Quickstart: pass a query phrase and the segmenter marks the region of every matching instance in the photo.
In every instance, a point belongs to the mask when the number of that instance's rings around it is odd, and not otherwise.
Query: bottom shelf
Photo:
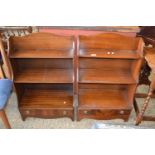
[[[85,118],[97,119],[101,120],[112,119],[118,118],[123,119],[126,121],[128,120],[132,107],[131,103],[129,103],[128,97],[127,93],[128,94],[127,90],[115,89],[81,89],[79,92],[79,99],[78,116],[78,120]]]
[[[115,89],[111,90],[99,89],[81,89],[79,92],[79,108],[94,109],[126,109],[130,109],[131,107],[132,106],[128,103],[127,90],[119,90]]]
[[[37,86],[37,84],[31,87],[25,86],[24,87],[23,92],[20,97],[19,105],[19,109],[21,113],[23,119],[25,119],[27,117],[32,117],[49,118],[68,117],[72,118],[73,120],[73,94],[72,89],[65,89],[61,88],[61,87],[56,89],[52,88],[49,88],[45,86]]]
[[[62,109],[71,109],[73,101],[72,92],[63,90],[58,90],[42,89],[38,90],[26,89],[24,92],[23,96],[21,100],[20,108],[22,107],[27,108],[31,108],[31,109],[35,108],[39,109],[43,108]]]
[[[79,92],[78,101],[75,96],[74,100],[78,103],[77,109],[73,108],[73,88],[72,84],[15,84],[16,89],[18,97],[19,105],[19,110],[24,121],[26,117],[50,118],[68,117],[72,119],[77,117],[77,121],[78,120],[85,118],[97,119],[102,120],[119,118],[127,121],[129,117],[130,113],[132,109],[132,92],[133,94],[132,87],[134,86],[122,85],[94,85],[90,84],[84,85],[79,85]]]

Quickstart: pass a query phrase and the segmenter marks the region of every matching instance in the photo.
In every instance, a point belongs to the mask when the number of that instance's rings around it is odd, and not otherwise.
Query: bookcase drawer
[[[100,109],[79,109],[78,112],[78,120],[80,120],[84,118],[94,119],[101,120],[119,119],[124,119],[124,121],[127,121],[129,117],[131,110],[132,109],[114,109],[116,110],[108,109],[102,109],[104,110]]]
[[[57,110],[59,109],[20,109],[20,111],[22,115],[23,119],[25,119],[27,117],[33,117],[48,118],[57,118],[64,117],[68,117],[72,119],[73,119],[73,110],[71,109],[69,110],[68,108],[67,110],[65,109]]]
[[[15,84],[16,88],[16,91],[18,95],[19,107],[23,120],[24,119],[27,117],[31,117],[48,118],[52,118],[67,117],[72,118],[73,112],[73,104],[72,106],[73,101],[72,84],[49,84],[45,83],[47,84]]]

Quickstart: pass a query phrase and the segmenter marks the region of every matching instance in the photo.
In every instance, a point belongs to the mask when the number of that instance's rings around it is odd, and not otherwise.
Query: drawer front
[[[128,120],[131,110],[127,109],[128,110],[98,110],[94,109],[96,110],[92,109],[81,109],[79,110],[78,111],[78,120],[80,120],[84,118],[88,118],[92,119],[103,120],[118,119],[122,119],[126,121]]]
[[[20,111],[22,115],[22,116],[27,117],[31,117],[46,118],[55,118],[68,117],[73,119],[73,110],[63,109],[59,110],[55,109],[50,110],[52,109],[20,109]]]

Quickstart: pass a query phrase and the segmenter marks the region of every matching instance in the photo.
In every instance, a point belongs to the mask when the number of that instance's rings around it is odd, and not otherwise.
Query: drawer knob
[[[110,53],[112,52],[107,52],[108,55],[112,54]]]
[[[114,52],[110,53],[113,55],[116,53]]]
[[[26,114],[30,114],[30,111],[28,110],[26,110]]]
[[[122,110],[121,109],[120,114],[124,114],[124,111]]]
[[[84,114],[88,114],[88,111],[86,110],[85,109]]]
[[[63,115],[66,116],[67,115],[67,111],[63,111]]]
[[[91,54],[92,57],[96,57],[96,54]]]

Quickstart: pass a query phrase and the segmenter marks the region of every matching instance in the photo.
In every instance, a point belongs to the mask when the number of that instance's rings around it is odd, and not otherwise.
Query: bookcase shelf
[[[118,84],[135,84],[136,82],[132,76],[130,72],[131,71],[125,70],[114,70],[98,69],[81,69],[79,73],[79,83],[100,83],[107,84],[105,83]]]
[[[47,118],[66,117],[71,117],[69,118],[73,119],[73,104],[72,106],[73,100],[73,91],[72,84],[25,84],[15,84],[17,91],[19,95],[19,109],[22,114],[23,119],[28,116],[37,117]]]
[[[72,90],[63,90],[39,89],[34,90],[32,89],[26,89],[24,92],[24,93],[21,100],[20,108],[26,108],[39,109],[43,108],[58,109],[56,108],[63,109],[72,109],[73,97]]]
[[[14,81],[16,82],[14,83],[73,83],[73,70],[71,69],[57,69],[43,68],[39,68],[35,69],[27,68],[22,70],[17,73],[16,73]]]
[[[78,99],[79,103],[78,110],[78,120],[80,120],[84,118],[97,119],[101,120],[104,119],[111,119],[120,118],[125,120],[129,117],[131,110],[133,106],[132,104],[133,100],[133,95],[134,94],[130,93],[135,91],[135,84],[94,84],[90,83],[92,84],[79,84],[79,95]]]
[[[129,102],[127,98],[127,91],[122,90],[113,90],[95,89],[81,89],[79,93],[79,109],[130,109],[131,107],[131,105],[127,102]]]

